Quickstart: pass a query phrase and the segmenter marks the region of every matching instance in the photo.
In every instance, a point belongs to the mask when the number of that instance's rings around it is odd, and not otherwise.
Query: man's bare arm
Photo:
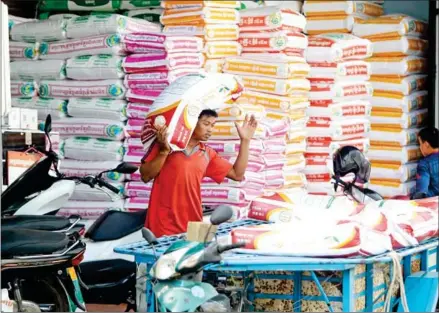
[[[164,151],[160,151],[154,159],[150,161],[146,162],[141,165],[140,170],[141,177],[143,182],[147,183],[155,178],[160,172],[166,160],[169,153],[169,152]]]
[[[235,181],[241,181],[244,179],[244,175],[248,164],[249,151],[250,141],[248,140],[241,140],[239,152],[236,160],[233,166],[229,172],[226,177],[231,179]]]

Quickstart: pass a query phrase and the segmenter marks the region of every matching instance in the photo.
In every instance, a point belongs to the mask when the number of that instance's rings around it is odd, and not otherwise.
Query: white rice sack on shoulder
[[[46,20],[42,21],[30,22],[19,24],[12,28],[10,33],[11,39],[15,41],[28,42],[34,42],[45,41],[49,42],[63,40],[67,38],[65,29],[66,25],[66,20]]]
[[[373,96],[370,100],[373,107],[374,111],[383,111],[392,112],[409,113],[415,110],[422,109],[427,107],[428,96],[428,92],[424,90],[415,92],[407,96],[391,93],[393,92],[384,92],[379,90],[374,92]]]
[[[398,196],[411,196],[415,192],[416,186],[416,181],[411,181],[402,183],[400,182],[396,182],[381,180],[371,180],[368,188],[373,190],[378,193],[385,198],[390,198]]]
[[[370,119],[372,127],[386,127],[403,129],[415,127],[420,127],[424,126],[427,120],[428,116],[428,109],[415,110],[409,113],[391,112],[384,111],[380,111],[372,109],[372,113]]]
[[[278,52],[282,52],[288,55],[304,57],[308,42],[307,36],[301,33],[290,33],[286,31],[278,31],[280,32],[268,33],[241,33],[238,41],[242,46],[242,51],[245,53],[255,53]]]
[[[81,177],[89,175],[96,175],[104,171],[110,170],[115,168],[121,163],[118,161],[83,161],[68,159],[64,159],[60,161],[59,168],[60,172],[70,177],[73,176],[77,176]],[[125,181],[126,175],[115,172],[108,172],[103,174],[102,178],[107,181],[114,182],[120,182]]]
[[[144,0],[140,1],[121,1],[120,8],[122,10],[138,10],[148,8],[160,8],[161,6],[161,1],[159,0]]]
[[[98,98],[106,98],[123,99],[126,91],[122,80],[103,80],[88,82],[90,81],[73,81],[69,80],[59,81],[54,81],[44,80],[39,83],[39,93],[41,97],[58,97],[67,98],[72,97],[91,98],[89,97]]]
[[[306,24],[306,18],[298,12],[287,8],[271,7],[260,7],[262,8],[251,9],[240,11],[241,19],[239,25],[241,33],[248,32],[270,32],[284,30],[291,32],[303,32]]]
[[[410,145],[416,145],[418,142],[418,134],[420,130],[419,128],[403,129],[398,129],[386,127],[380,127],[374,126],[371,131],[369,135],[370,140],[372,145],[378,146],[383,145],[397,146],[398,147]]]
[[[30,43],[22,42],[10,41],[9,44],[9,53],[10,59],[11,61],[26,60],[37,60],[39,57],[39,43]]]
[[[374,76],[401,77],[409,76],[410,75],[426,73],[427,71],[427,59],[422,57],[414,56],[402,56],[398,57],[374,57],[366,59],[365,61],[369,62],[371,66],[371,75]]]
[[[368,17],[359,14],[347,15],[341,15],[329,16],[325,14],[324,15],[312,16],[307,16],[307,22],[306,26],[305,33],[309,35],[315,35],[327,33],[351,33],[353,28],[354,24],[361,20],[367,19]]]
[[[48,114],[51,114],[52,119],[57,119],[62,118],[67,116],[67,100],[59,99],[48,98],[30,97],[21,97],[19,98],[13,97],[11,102],[11,106],[14,107],[24,108],[31,109],[36,109],[38,113],[38,120],[44,120]]]
[[[384,11],[382,6],[369,1],[305,1],[303,7],[303,11],[306,16],[317,16],[321,15],[326,16],[358,14],[369,16],[379,16],[383,15]]]
[[[409,36],[424,37],[427,35],[428,23],[403,14],[392,14],[357,22],[354,26],[352,31],[354,35],[365,38],[397,36]]]
[[[99,138],[81,137],[70,137],[61,141],[59,149],[61,158],[65,158],[77,160],[92,161],[121,161],[124,155],[125,150],[122,142]]]
[[[101,35],[79,39],[72,39],[54,42],[41,42],[39,48],[40,59],[61,59],[63,60],[79,56],[86,55],[106,54],[121,55],[126,55],[126,52],[122,43],[122,39],[121,35],[115,34],[111,34],[107,35]]]
[[[161,16],[163,12],[163,8],[154,8],[148,7],[150,8],[136,9],[130,9],[129,11],[125,11],[123,14],[128,17],[140,19],[146,21],[160,25],[160,16]],[[121,4],[131,5],[129,2],[125,1]]]
[[[312,83],[316,82],[317,83],[322,82],[331,83],[345,81],[365,81],[369,80],[371,71],[369,63],[362,60],[352,60],[354,61],[334,62],[317,62],[309,63],[310,67],[310,73],[308,78]]]
[[[376,76],[371,76],[369,81],[372,85],[375,92],[386,92],[395,94],[400,95],[407,96],[418,91],[427,90],[427,75],[411,75],[406,77],[400,78],[396,78]]]
[[[89,55],[79,56],[75,58],[68,59],[66,63],[66,74],[68,78],[75,80],[92,80],[115,79],[123,78],[125,75],[122,66],[123,57],[105,54],[100,54],[98,55]]]
[[[75,39],[106,34],[126,34],[140,32],[160,32],[161,28],[159,25],[142,20],[128,17],[117,14],[96,14],[94,15],[82,16],[68,20],[66,26],[67,38]]]
[[[63,0],[55,0],[57,1],[49,0],[45,0],[41,2],[40,10],[43,12],[48,12],[85,11],[108,12],[117,11],[120,7],[120,0],[111,0],[89,1]]]
[[[110,139],[115,140],[123,140],[125,136],[124,131],[124,125],[122,122],[100,119],[67,118],[69,119],[62,119],[53,121],[52,128],[54,132],[58,132],[61,137],[67,137],[76,136],[98,138]]]
[[[109,190],[107,190],[103,186],[104,191],[97,188],[93,188],[85,184],[77,184],[73,193],[69,200],[78,201],[113,201],[113,197],[118,195]],[[118,189],[121,195],[125,193],[125,183],[109,183],[114,187]]]
[[[127,109],[127,102],[121,99],[99,98],[70,98],[68,102],[67,109],[68,114],[70,117],[87,119],[90,118],[94,118],[110,120],[115,121],[127,121],[126,107]]]
[[[307,62],[336,62],[359,59],[365,59],[372,56],[373,50],[372,44],[369,40],[360,38],[349,34],[343,34],[332,33],[323,35],[309,36],[308,39],[308,47],[306,55]]]
[[[422,56],[426,54],[429,46],[428,41],[420,38],[415,37],[401,36],[395,36],[389,37],[368,39],[372,42],[373,50],[373,56],[376,57],[384,56],[382,57],[391,56],[406,56],[410,55],[417,56]]]
[[[213,58],[211,59],[220,58],[235,57],[241,55],[242,51],[242,46],[236,41],[209,41],[205,43],[204,52],[207,58]]]
[[[61,60],[41,60],[37,61],[21,61],[11,62],[10,64],[11,80],[24,80],[28,81],[32,80],[36,81],[45,80],[63,80],[66,78],[66,74],[65,61]]]
[[[325,84],[311,83],[311,89],[309,93],[309,100],[330,100],[339,102],[342,101],[346,101],[368,99],[373,95],[373,89],[370,83],[363,81],[354,82],[338,82],[331,84]]]
[[[410,145],[408,146],[399,147],[393,146],[371,146],[367,155],[368,159],[372,162],[383,163],[404,164],[417,161],[422,157],[422,155],[418,145]]]
[[[38,87],[37,83],[33,81],[12,80],[10,81],[11,93],[11,97],[33,97],[37,95],[38,93]]]
[[[403,183],[415,179],[417,173],[417,169],[418,163],[410,163],[401,165],[399,164],[390,164],[374,162],[371,167],[371,171],[370,178],[372,180],[389,180]]]

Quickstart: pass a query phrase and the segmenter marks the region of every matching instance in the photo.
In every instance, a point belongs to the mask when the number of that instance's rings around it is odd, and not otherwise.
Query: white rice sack
[[[9,31],[16,25],[23,23],[30,22],[34,22],[38,20],[34,19],[31,19],[20,17],[15,16],[11,15],[8,15],[8,23]]]
[[[121,161],[125,152],[122,142],[105,139],[84,137],[69,137],[69,138],[62,140],[60,144],[60,158],[67,158],[76,160],[93,161]]]
[[[365,38],[397,36],[409,36],[424,37],[427,35],[428,23],[403,14],[393,14],[391,15],[387,15],[376,18],[360,21],[355,24],[352,31],[354,35]]]
[[[351,33],[353,28],[354,24],[361,20],[367,19],[368,17],[359,14],[330,16],[326,15],[310,16],[307,17],[307,22],[305,32],[309,35],[315,35],[327,33]]]
[[[67,38],[75,39],[93,36],[109,34],[125,34],[141,32],[160,32],[161,30],[160,26],[143,20],[132,18],[117,14],[99,14],[95,15],[91,15],[74,18],[67,21],[66,29],[67,33]]]
[[[415,110],[409,113],[379,111],[372,109],[372,113],[370,119],[372,126],[383,127],[397,128],[401,129],[424,126],[427,120],[428,116],[428,109]]]
[[[298,12],[302,12],[302,2],[301,0],[297,1],[294,0],[290,1],[282,1],[264,0],[266,1],[261,1],[263,2],[263,6],[268,7],[272,6],[279,7],[285,9],[290,9]]]
[[[307,123],[307,133],[308,137],[320,137],[331,140],[345,140],[362,137],[366,137],[370,130],[370,123],[368,119],[348,119],[342,120],[329,121],[325,119],[317,120],[315,119]]]
[[[78,215],[87,220],[91,220],[98,219],[101,215],[110,210],[119,211],[124,211],[124,200],[112,201],[75,201],[71,200],[64,204],[61,208],[56,215],[61,216],[67,217],[73,215]]]
[[[40,10],[44,12],[74,11],[99,11],[110,12],[118,10],[120,7],[121,0],[111,0],[89,1],[65,0],[55,0],[57,1],[49,0],[45,0],[41,1]]]
[[[67,116],[67,100],[59,99],[48,98],[30,97],[21,97],[19,98],[13,97],[11,102],[11,106],[14,107],[24,108],[31,109],[36,109],[38,113],[38,120],[44,120],[48,114],[51,114],[52,119],[57,119],[62,118]]]
[[[45,20],[41,21],[31,22],[19,24],[12,28],[10,33],[11,39],[15,41],[28,42],[32,42],[45,41],[49,42],[63,40],[67,38],[65,29],[66,25],[66,20]]]
[[[38,91],[38,87],[37,83],[33,81],[12,80],[10,81],[11,91],[11,97],[33,97],[37,95]]]
[[[161,1],[159,0],[151,0],[131,1],[127,0],[129,1],[122,1],[121,4],[120,9],[123,10],[137,10],[145,8],[160,8],[161,6]]]
[[[400,56],[398,57],[375,57],[366,59],[366,61],[370,63],[371,67],[371,75],[376,76],[404,77],[409,75],[420,74],[427,72],[427,59],[422,57],[414,56]]]
[[[417,137],[420,130],[419,128],[405,129],[396,129],[387,127],[373,127],[369,135],[370,140],[372,145],[378,146],[383,145],[398,146],[417,145],[418,141]]]
[[[61,59],[63,60],[79,56],[86,55],[108,54],[119,55],[127,55],[123,45],[121,36],[117,34],[111,34],[109,35],[101,35],[79,39],[72,39],[55,42],[41,42],[39,48],[40,59]]]
[[[337,82],[332,84],[324,83],[311,83],[311,89],[309,95],[309,99],[312,101],[321,100],[346,101],[368,99],[373,95],[373,89],[370,83],[363,81],[354,82]]]
[[[427,107],[428,95],[428,91],[422,90],[424,91],[418,91],[406,96],[395,94],[391,92],[375,91],[373,96],[370,100],[374,110],[377,111],[398,112],[409,113],[415,110],[422,109]]]
[[[262,105],[256,106],[258,105],[246,104],[237,104],[228,104],[223,108],[217,111],[218,115],[218,121],[243,121],[246,116],[251,116],[251,115],[255,116],[256,120],[260,121],[265,118],[266,114],[265,109]]]
[[[372,42],[373,48],[373,57],[388,56],[405,56],[409,55],[418,56],[422,56],[426,54],[428,49],[428,41],[420,38],[415,37],[401,36],[394,36],[390,37],[378,38],[374,38],[368,39]]]
[[[354,60],[352,61],[348,61],[333,63],[323,62],[319,62],[309,63],[310,67],[310,73],[308,78],[312,83],[316,82],[325,82],[329,83],[347,81],[351,82],[354,81],[365,81],[369,80],[370,76],[370,64],[362,60]]]
[[[89,97],[98,98],[108,98],[123,99],[126,91],[122,80],[105,80],[89,82],[87,81],[72,81],[68,80],[62,81],[52,81],[44,80],[39,83],[39,93],[41,97],[58,97],[67,98],[72,97],[91,98]]]
[[[371,111],[371,105],[370,101],[366,100],[356,100],[352,101],[348,101],[338,102],[332,103],[327,106],[311,106],[307,108],[307,115],[311,117],[331,120],[335,120],[351,118],[361,118],[370,117]]]
[[[193,36],[170,36],[158,33],[151,33],[143,32],[141,33],[137,33],[124,35],[123,40],[126,51],[133,53],[162,53],[166,52],[171,53],[181,53],[185,52],[192,53],[202,52],[204,47],[203,39]]]
[[[406,163],[418,161],[422,156],[418,145],[410,145],[408,146],[399,147],[393,146],[371,146],[367,155],[368,159],[372,162],[400,164],[406,164]]]
[[[207,59],[204,65],[204,70],[208,73],[223,73],[224,59]]]
[[[58,20],[62,19],[67,20],[78,17],[80,16],[76,14],[66,13],[61,13],[59,14],[54,14],[49,16],[48,19],[51,20]]]
[[[104,171],[110,170],[115,168],[121,163],[117,161],[81,161],[68,159],[64,159],[60,161],[59,168],[60,172],[70,177],[73,176],[77,176],[81,177],[91,175],[96,175]],[[125,180],[126,175],[115,172],[109,172],[103,174],[102,178],[107,181],[114,182],[121,182]]]
[[[10,59],[11,61],[24,60],[37,60],[39,57],[39,43],[28,43],[22,42],[10,41],[9,44],[9,53]]]
[[[318,157],[314,154],[320,154],[320,156],[326,155],[327,157],[332,158],[336,151],[342,147],[347,146],[351,146],[355,147],[365,154],[368,152],[370,146],[370,142],[369,138],[356,138],[347,140],[339,141],[330,141],[324,142],[317,140],[313,140],[313,138],[309,138],[307,141],[306,153],[307,161],[309,155],[311,159]],[[307,165],[313,165],[311,162]]]
[[[241,33],[238,42],[241,44],[243,53],[266,53],[281,52],[290,55],[304,57],[306,49],[308,45],[308,40],[306,35],[299,33],[289,33],[286,31],[277,31],[279,32],[267,33]]]
[[[32,80],[36,81],[45,80],[62,80],[66,78],[66,74],[65,61],[61,60],[41,60],[37,61],[18,61],[10,63],[11,80],[25,80],[29,81]]]
[[[68,78],[76,80],[92,80],[115,79],[123,78],[125,75],[122,66],[123,57],[104,54],[100,54],[92,56],[90,55],[81,56],[74,58],[68,59],[66,63],[66,74]]]
[[[408,196],[412,195],[415,191],[416,187],[416,182],[414,181],[404,182],[404,183],[388,181],[378,180],[374,180],[369,183],[369,188],[378,193],[382,196],[386,198],[390,198],[398,196]]]
[[[203,38],[207,41],[229,41],[238,40],[240,31],[239,30],[239,26],[235,24],[208,24],[204,25],[174,25],[164,26],[163,33],[167,35],[190,36],[195,36]]]
[[[390,180],[403,183],[415,179],[417,173],[417,169],[418,163],[411,163],[400,165],[400,164],[372,163],[371,170],[370,179],[375,180]]]
[[[427,89],[427,75],[411,75],[406,77],[400,78],[394,78],[377,76],[373,76],[368,80],[372,85],[375,92],[386,92],[406,96],[410,95],[415,92]]]
[[[316,16],[320,15],[327,16],[342,15],[359,14],[370,16],[379,16],[383,15],[384,11],[383,6],[367,1],[305,1],[303,7],[303,11],[306,16]]]
[[[109,139],[118,140],[124,140],[124,123],[109,120],[97,119],[69,118],[68,119],[64,119],[53,121],[52,128],[54,132],[58,132],[61,137],[68,137],[75,136],[88,137]]]
[[[212,131],[211,138],[213,140],[238,140],[239,138],[235,124],[236,123],[230,122],[217,122],[215,127]],[[266,139],[267,135],[266,128],[262,125],[258,125],[258,126],[252,139]]]
[[[143,9],[137,9],[124,12],[124,15],[132,18],[136,18],[153,23],[160,25],[160,17],[163,13],[163,9],[161,8],[147,8]]]
[[[242,51],[242,46],[236,41],[209,41],[205,43],[204,52],[207,58],[215,59],[216,58],[222,58],[233,57],[241,55]]]
[[[241,33],[248,32],[268,32],[284,30],[290,32],[303,32],[306,24],[306,18],[298,12],[287,8],[271,7],[260,7],[262,8],[251,9],[240,11],[241,19],[239,25]]]
[[[369,40],[360,38],[349,34],[326,34],[308,37],[308,49],[306,55],[307,62],[336,62],[359,59],[364,59],[372,56],[373,50],[372,44]]]
[[[127,118],[126,110],[127,106],[127,102],[123,100],[104,98],[70,98],[68,102],[67,109],[68,115],[75,118],[80,118],[84,119],[93,118],[103,119],[115,121],[125,121]]]
[[[113,201],[112,197],[117,196],[116,194],[108,190],[103,187],[104,191],[97,188],[93,188],[85,184],[78,184],[75,188],[73,195],[71,196],[69,200],[78,201]],[[120,194],[124,194],[125,190],[123,183],[109,183],[113,186],[118,189]]]

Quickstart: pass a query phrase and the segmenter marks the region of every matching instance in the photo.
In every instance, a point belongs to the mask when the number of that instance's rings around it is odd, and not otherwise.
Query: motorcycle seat
[[[49,254],[62,251],[62,250],[66,249],[70,241],[68,237],[62,233],[42,231],[38,230],[20,229],[11,229],[5,230],[1,229],[1,258],[9,258],[19,256],[25,256]]]
[[[64,217],[45,215],[40,216],[36,215],[15,215],[17,216],[4,217],[1,219],[1,223],[2,229],[12,229],[21,228],[37,230],[52,231],[56,231],[65,229],[70,226],[71,222],[68,218]]]
[[[97,242],[115,240],[122,238],[142,228],[145,222],[146,214],[147,210],[143,210],[139,212],[125,212],[109,210],[100,216],[90,227],[84,236],[85,237]]]

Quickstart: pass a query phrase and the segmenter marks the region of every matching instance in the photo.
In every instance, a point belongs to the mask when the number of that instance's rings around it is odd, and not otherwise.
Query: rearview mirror
[[[217,207],[211,215],[210,217],[210,221],[212,225],[219,225],[230,220],[233,216],[233,210],[230,206],[222,205],[218,207]]]
[[[366,188],[365,187],[363,191],[365,195],[372,199],[376,201],[379,201],[384,199],[380,194],[370,189]]]
[[[52,122],[51,116],[52,115],[48,114],[45,121],[44,130],[44,132],[48,137],[49,135],[52,130],[52,126],[51,122]]]
[[[158,243],[157,240],[157,239],[153,233],[147,228],[143,227],[145,228],[142,228],[142,236],[150,245],[154,245]]]
[[[111,172],[115,172],[123,174],[131,174],[135,173],[138,169],[138,167],[130,163],[124,162],[120,163],[115,169],[111,170]]]

